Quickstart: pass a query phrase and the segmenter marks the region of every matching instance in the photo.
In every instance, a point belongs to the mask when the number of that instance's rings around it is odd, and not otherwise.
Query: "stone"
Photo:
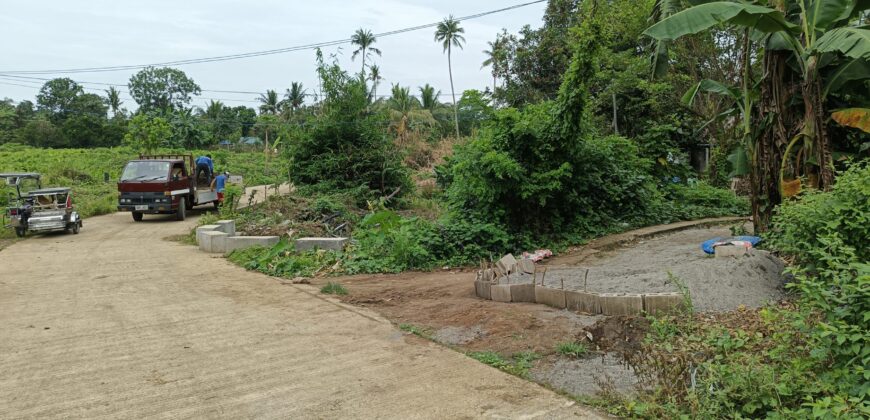
[[[474,281],[475,289],[475,294],[480,298],[490,300],[492,299],[491,292],[491,283],[487,281]]]
[[[229,236],[225,233],[214,230],[206,231],[197,234],[200,238],[199,246],[200,250],[210,253],[224,253],[226,248],[226,241]]]
[[[220,226],[216,225],[204,225],[196,228],[196,240],[197,244],[201,244],[202,235],[200,235],[204,232],[213,231],[219,231]]]
[[[533,303],[536,301],[535,296],[535,286],[532,282],[528,284],[510,284],[511,302],[526,302]]]
[[[595,315],[601,313],[600,300],[598,294],[579,291],[575,291],[565,290],[566,308],[573,311],[581,312]]]
[[[269,248],[278,243],[280,239],[278,236],[235,236],[226,238],[226,244],[224,252],[227,254],[235,250],[244,249],[256,246],[259,246]]]
[[[298,251],[303,251],[315,249],[331,250],[336,251],[341,251],[348,242],[348,238],[330,238],[309,237],[305,238],[300,238],[295,241],[295,249]]]
[[[498,302],[505,302],[503,303],[511,302],[511,285],[507,284],[494,284],[490,286],[491,300]]]
[[[540,286],[535,286],[535,299],[538,304],[544,304],[555,308],[562,309],[566,309],[566,295],[564,290],[551,288]]]
[[[235,236],[236,232],[235,227],[235,220],[219,220],[214,224],[220,227],[216,229],[227,234],[230,236]]]
[[[647,293],[642,296],[643,302],[643,308],[645,312],[652,315],[673,313],[680,312],[684,307],[684,299],[681,293],[673,292],[668,292],[666,293]]]
[[[495,274],[493,270],[491,269],[486,269],[482,271],[481,280],[487,282],[493,282],[494,279],[495,281]]]
[[[606,294],[599,294],[601,309],[602,314],[611,316],[620,315],[639,315],[643,310],[643,300],[641,294],[622,294],[608,293]]]
[[[527,258],[524,258],[519,261],[519,270],[523,271],[525,273],[530,274],[534,274],[535,272],[535,264],[532,260]]]
[[[515,266],[517,265],[517,261],[512,254],[507,254],[501,258],[497,263],[496,261],[496,266],[503,274],[512,273],[515,271]]]
[[[741,246],[734,246],[725,245],[721,246],[714,247],[714,253],[716,257],[740,257],[747,254],[748,248]]]

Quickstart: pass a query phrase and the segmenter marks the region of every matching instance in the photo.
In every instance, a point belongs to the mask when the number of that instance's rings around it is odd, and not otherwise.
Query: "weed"
[[[559,354],[570,357],[574,358],[578,358],[586,354],[588,350],[584,344],[577,342],[565,342],[557,345],[556,349]]]
[[[474,359],[510,374],[524,378],[528,378],[528,372],[534,361],[540,359],[541,356],[533,352],[525,352],[515,353],[509,361],[495,352],[489,351],[483,352],[472,352],[467,354]]]
[[[329,282],[321,288],[320,292],[324,294],[347,295],[348,293],[347,289],[339,283],[335,282]]]
[[[685,282],[681,279],[669,271],[667,273],[669,281],[673,283],[677,287],[683,298],[683,310],[687,313],[694,313],[694,308],[690,292]]]
[[[420,327],[410,324],[400,324],[399,327],[400,330],[410,333],[422,338],[428,339],[432,339],[431,334],[426,330]]]

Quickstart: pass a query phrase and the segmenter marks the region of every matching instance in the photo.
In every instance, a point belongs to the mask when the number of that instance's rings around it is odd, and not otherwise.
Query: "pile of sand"
[[[689,230],[641,242],[632,247],[607,252],[584,261],[584,267],[550,267],[545,279],[546,285],[576,290],[586,290],[602,293],[634,293],[679,291],[677,281],[687,285],[696,311],[722,311],[734,309],[741,305],[757,307],[782,298],[784,293],[782,272],[784,265],[778,258],[763,250],[753,249],[749,255],[738,257],[716,258],[703,253],[700,248],[700,243],[715,236],[729,236],[729,231],[717,228]]]

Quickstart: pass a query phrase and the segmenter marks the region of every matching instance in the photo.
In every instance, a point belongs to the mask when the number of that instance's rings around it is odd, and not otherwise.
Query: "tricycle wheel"
[[[186,217],[186,198],[183,197],[179,199],[178,208],[178,209],[176,213],[176,220],[179,221],[184,221]]]
[[[20,238],[25,236],[26,234],[26,229],[23,227],[16,227],[15,229],[16,235]]]
[[[132,217],[134,221],[139,222],[143,220],[143,213],[139,212],[132,212]]]
[[[79,234],[80,229],[80,225],[79,222],[75,222],[72,227],[72,233],[75,234]]]

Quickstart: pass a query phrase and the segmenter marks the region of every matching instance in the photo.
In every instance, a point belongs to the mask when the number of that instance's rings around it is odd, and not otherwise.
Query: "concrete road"
[[[593,413],[539,386],[508,375],[438,345],[403,334],[373,312],[343,305],[319,295],[313,287],[283,285],[271,277],[249,272],[192,248],[163,238],[188,232],[194,221],[176,222],[169,217],[147,216],[144,222],[134,223],[128,213],[86,219],[81,235],[53,234],[26,239],[0,252],[0,418],[509,418],[596,417]]]

